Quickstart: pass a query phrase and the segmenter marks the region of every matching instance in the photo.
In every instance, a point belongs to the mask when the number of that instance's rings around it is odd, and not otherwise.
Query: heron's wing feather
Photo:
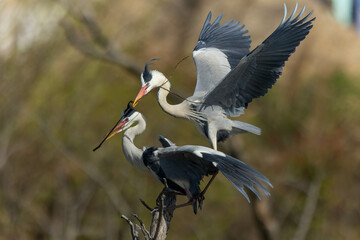
[[[262,182],[263,182],[272,187],[270,181],[263,175],[259,172],[255,170],[241,161],[237,159],[218,151],[205,147],[199,146],[188,145],[179,147],[173,147],[159,150],[159,156],[170,158],[175,154],[185,155],[182,153],[187,153],[188,157],[195,160],[199,159],[207,161],[212,163],[216,168],[220,170],[229,181],[249,200],[248,196],[244,190],[244,187],[246,187],[252,191],[260,198],[260,193],[256,190],[255,186],[259,187],[266,195],[270,195],[268,191],[264,186]]]
[[[269,180],[262,174],[241,161],[228,155],[224,157],[220,156],[216,156],[212,154],[207,153],[203,153],[203,158],[213,162],[217,162],[216,166],[223,174],[234,186],[238,190],[244,195],[249,202],[250,202],[249,198],[244,190],[244,186],[249,189],[256,194],[259,199],[261,199],[260,195],[255,186],[262,190],[266,195],[270,195],[269,191],[268,191],[263,184],[264,183],[271,187],[272,186]]]
[[[197,82],[194,95],[199,96],[204,95],[226,75],[232,69],[237,66],[241,59],[249,53],[249,50],[251,41],[249,35],[245,35],[248,31],[244,29],[245,25],[240,25],[240,22],[229,21],[222,25],[219,25],[223,15],[219,15],[213,23],[210,23],[212,15],[210,11],[199,36],[198,42],[193,51],[193,56],[197,71]]]
[[[284,19],[276,30],[262,43],[250,53],[211,91],[205,96],[202,107],[217,105],[221,106],[229,115],[236,116],[243,107],[247,107],[247,104],[251,102],[253,98],[257,98],[266,94],[276,81],[281,74],[285,62],[304,38],[306,37],[312,27],[312,23],[315,18],[308,20],[312,12],[300,20],[299,20],[304,12],[305,6],[298,16],[294,18],[296,8],[290,17],[285,22],[286,14],[286,5],[285,10]]]
[[[210,151],[213,150],[205,147],[189,145],[184,146],[172,146],[164,148],[159,148],[156,153],[159,159],[164,160],[165,158],[164,164],[160,165],[167,170],[174,169],[174,176],[177,169],[172,167],[177,165],[179,169],[188,169],[192,168],[201,175],[203,176],[207,174],[207,169],[209,165],[207,160],[203,160],[200,156],[196,154],[196,149],[209,149]]]
[[[158,139],[163,147],[166,148],[164,147],[176,146],[174,143],[165,137],[161,135],[159,135]]]
[[[160,164],[162,170],[165,174],[166,178],[169,179],[184,189],[188,189],[193,196],[194,196],[200,193],[200,189],[199,185],[202,178],[208,174],[208,168],[206,167],[207,161],[199,159],[195,156],[190,155],[185,152],[180,152],[172,151],[165,155],[167,156],[159,154]]]

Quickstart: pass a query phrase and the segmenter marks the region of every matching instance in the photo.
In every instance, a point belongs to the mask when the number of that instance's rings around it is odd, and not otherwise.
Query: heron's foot
[[[200,193],[195,196],[191,197],[186,203],[180,204],[175,206],[175,209],[178,208],[184,207],[192,205],[193,207],[194,214],[197,214],[198,207],[202,211],[203,201],[205,198],[202,193]]]

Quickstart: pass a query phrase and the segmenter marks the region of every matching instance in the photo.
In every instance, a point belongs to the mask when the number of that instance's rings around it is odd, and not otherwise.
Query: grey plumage
[[[193,209],[196,214],[198,206],[202,206],[203,197],[201,196],[200,183],[204,176],[215,175],[219,169],[231,183],[249,200],[248,196],[244,189],[245,187],[251,190],[260,198],[260,195],[255,186],[262,190],[266,195],[270,195],[264,184],[272,187],[270,181],[264,176],[241,161],[223,153],[206,147],[190,145],[182,146],[177,146],[165,137],[161,136],[158,138],[163,147],[161,148],[155,147],[145,148],[141,150],[134,145],[133,141],[135,137],[143,132],[146,128],[146,122],[142,114],[132,109],[126,109],[123,113],[120,123],[114,128],[112,136],[120,132],[125,131],[123,137],[123,151],[128,161],[135,167],[141,170],[146,166],[158,180],[164,183],[164,177],[169,187],[173,190],[187,196],[192,201]]]
[[[193,56],[197,71],[197,82],[193,96],[189,97],[181,103],[176,105],[170,105],[166,99],[170,86],[168,79],[161,73],[155,70],[149,71],[153,78],[147,83],[141,78],[142,87],[134,102],[134,106],[145,95],[155,88],[159,88],[158,93],[158,102],[164,111],[173,116],[187,119],[193,121],[198,129],[210,142],[213,148],[217,150],[217,142],[225,140],[229,137],[240,133],[249,132],[260,135],[261,129],[253,125],[232,120],[227,117],[237,117],[241,115],[253,99],[265,95],[281,74],[285,62],[304,38],[308,35],[315,18],[308,20],[312,12],[301,19],[306,7],[294,18],[297,8],[297,4],[290,17],[286,21],[287,9],[284,3],[284,18],[276,30],[262,43],[249,53],[250,40],[244,27],[237,22],[230,21],[220,26],[221,15],[211,24],[211,13],[209,13],[202,30],[197,44],[193,52]]]
[[[197,71],[197,81],[195,90],[193,95],[201,95],[205,92],[209,91],[215,85],[232,69],[239,63],[242,58],[248,54],[251,42],[249,35],[244,35],[248,33],[248,31],[244,29],[245,25],[238,25],[241,23],[231,20],[220,26],[220,22],[222,18],[222,14],[218,16],[212,24],[210,23],[212,14],[210,11],[199,36],[198,42],[193,51],[193,56]],[[217,60],[215,64],[213,59]]]
[[[163,147],[167,147],[174,146],[176,145],[171,141],[165,137],[161,135],[158,137],[158,139],[159,141]]]
[[[226,154],[203,146],[186,145],[181,147],[175,146],[159,149],[157,150],[156,154],[159,159],[164,159],[164,163],[160,166],[167,171],[180,169],[183,167],[175,168],[172,162],[175,159],[181,159],[180,165],[188,166],[193,165],[201,166],[202,169],[209,169],[205,172],[209,172],[213,173],[218,170],[244,195],[250,203],[250,200],[244,189],[244,186],[256,194],[259,199],[261,199],[260,195],[254,186],[258,187],[267,195],[271,195],[261,182],[262,181],[272,187],[270,181],[263,175],[250,167],[241,161]],[[187,173],[197,179],[201,179],[201,173],[200,169],[195,171],[187,171]]]
[[[202,107],[206,107],[216,105],[221,106],[229,115],[236,116],[237,114],[236,109],[247,106],[253,99],[265,95],[273,85],[281,74],[285,61],[287,61],[290,55],[295,52],[295,49],[307,35],[312,27],[311,25],[315,18],[308,20],[313,11],[300,20],[299,20],[305,10],[305,6],[296,18],[294,18],[297,9],[297,5],[289,18],[285,22],[286,10],[286,6],[284,3],[285,11],[284,18],[278,28],[264,41],[250,53],[211,91],[204,97]]]

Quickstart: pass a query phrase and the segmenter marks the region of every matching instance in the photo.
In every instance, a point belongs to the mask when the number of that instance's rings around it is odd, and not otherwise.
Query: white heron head
[[[151,70],[149,71],[148,67],[151,63],[151,62],[155,60],[159,60],[159,58],[155,59],[152,59],[148,61],[145,65],[145,67],[144,71],[141,75],[140,78],[141,84],[141,88],[135,100],[134,101],[133,106],[135,107],[140,100],[140,99],[146,95],[154,89],[161,86],[166,81],[166,77],[160,72],[155,70]]]

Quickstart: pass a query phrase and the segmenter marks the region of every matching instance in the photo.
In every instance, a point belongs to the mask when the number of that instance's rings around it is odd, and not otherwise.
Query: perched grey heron
[[[205,192],[219,170],[245,197],[250,202],[248,195],[243,188],[246,187],[256,194],[260,200],[260,195],[255,186],[262,190],[266,195],[270,195],[268,191],[264,186],[262,182],[272,187],[270,181],[263,175],[239,160],[223,153],[206,147],[193,145],[177,146],[165,137],[159,135],[159,140],[163,147],[144,147],[141,151],[133,142],[135,137],[143,132],[146,128],[146,122],[144,116],[140,113],[134,110],[129,103],[127,110],[123,112],[120,120],[104,139],[106,140],[118,133],[124,131],[122,140],[123,151],[126,158],[134,167],[140,170],[144,170],[148,168],[155,177],[164,184],[164,178],[169,188],[176,192],[188,196],[189,202],[178,206],[193,205],[193,210],[196,215],[199,202],[200,209],[201,207]],[[199,186],[203,176],[214,175],[202,192]],[[99,148],[103,142],[95,149]]]
[[[163,73],[155,70],[149,71],[148,66],[153,59],[146,63],[145,69],[140,78],[142,86],[134,102],[134,107],[141,98],[155,88],[159,88],[157,97],[159,105],[167,113],[173,116],[188,119],[194,122],[197,128],[210,142],[213,149],[217,151],[217,142],[225,140],[229,137],[240,133],[249,132],[256,134],[262,133],[259,128],[249,124],[229,119],[228,117],[237,117],[244,113],[244,110],[253,99],[265,95],[281,74],[285,62],[304,38],[308,35],[315,18],[308,20],[312,11],[300,20],[305,10],[305,6],[295,18],[297,4],[290,17],[286,20],[287,9],[284,3],[284,17],[277,29],[262,43],[249,53],[250,40],[244,27],[237,22],[230,21],[220,26],[221,15],[211,24],[211,12],[209,13],[202,29],[196,46],[193,51],[193,57],[197,71],[197,82],[193,95],[181,103],[176,105],[169,104],[166,99],[170,89],[170,83]]]

